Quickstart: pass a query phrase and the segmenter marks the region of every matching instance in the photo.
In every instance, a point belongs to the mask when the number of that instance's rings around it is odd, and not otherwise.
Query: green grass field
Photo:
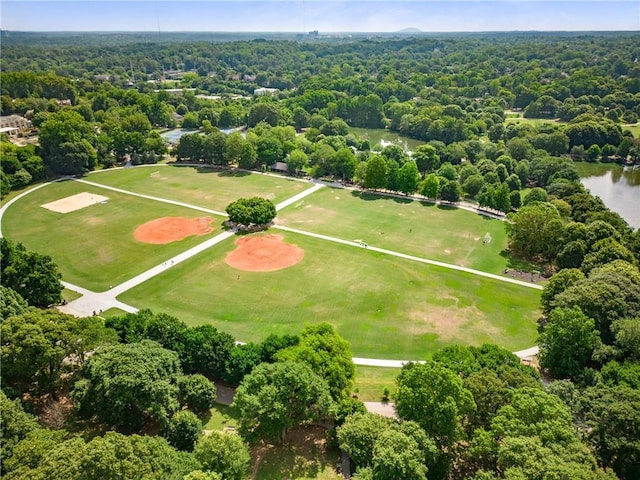
[[[400,372],[401,368],[387,368],[363,366],[356,366],[356,376],[353,390],[361,401],[381,401],[384,392],[384,388],[387,387],[392,395],[396,388],[395,380]]]
[[[444,207],[425,202],[364,192],[330,188],[324,188],[280,212],[276,222],[281,225],[349,240],[362,240],[373,246],[437,260],[493,273],[501,273],[508,265],[508,259],[503,252],[506,246],[506,232],[502,221],[487,218],[468,211],[450,207]],[[488,233],[491,240],[487,243],[483,242]]]
[[[286,241],[304,248],[305,258],[293,267],[270,273],[255,273],[236,270],[224,262],[225,255],[236,247],[232,237],[123,294],[119,299],[133,306],[169,313],[192,325],[210,323],[244,341],[260,341],[269,334],[298,333],[308,324],[330,322],[351,344],[355,356],[397,359],[423,359],[444,345],[458,342],[476,345],[489,342],[514,350],[530,347],[536,340],[535,321],[538,315],[539,291],[391,256],[357,247],[343,245],[273,228],[270,233],[282,234]],[[142,223],[163,216],[201,217],[201,212],[68,181],[51,184],[24,197],[10,207],[3,218],[3,233],[12,240],[23,242],[27,248],[52,256],[68,282],[96,291],[106,290],[221,232],[222,217],[214,218],[214,233],[164,245],[151,245],[134,241],[133,232]],[[509,261],[503,251],[506,241],[503,222],[488,219],[463,210],[445,208],[401,198],[392,198],[326,187],[280,212],[279,222],[295,228],[351,240],[362,239],[370,245],[499,274]],[[216,209],[249,190],[250,195],[276,193],[276,202],[309,188],[310,184],[263,175],[199,174],[194,168],[149,167],[108,171],[88,178],[142,193],[185,201],[201,198],[205,184],[216,196],[196,203],[202,206]],[[39,205],[85,191],[109,196],[109,201],[65,214],[50,212]],[[368,388],[362,380],[362,391],[378,389],[375,377]],[[167,177],[159,180],[155,171]],[[488,232],[491,242],[483,242]]]
[[[152,245],[136,241],[133,236],[135,230],[140,224],[164,216],[182,216],[190,218],[204,216],[201,212],[105,190],[71,181],[54,183],[25,196],[9,207],[3,219],[3,234],[9,239],[23,243],[27,248],[52,257],[58,265],[65,281],[96,291],[103,291],[126,280],[203,241],[221,230],[222,217],[214,218],[214,232],[208,235],[192,237],[165,245]],[[39,206],[81,192],[89,192],[106,196],[110,199],[104,204],[98,204],[65,214],[50,211]]]
[[[285,178],[242,172],[222,171],[205,168],[169,166],[154,166],[131,169],[107,170],[90,175],[86,179],[93,182],[116,187],[125,190],[182,202],[223,212],[228,204],[238,199],[239,196],[248,197],[259,196],[267,198],[277,203],[290,197],[312,186],[307,183]]]
[[[225,254],[234,249],[233,239],[229,239],[127,292],[118,298],[126,303],[172,314],[191,325],[210,323],[244,341],[258,341],[270,334],[298,333],[308,324],[330,322],[351,344],[354,355],[363,357],[420,359],[444,345],[456,342],[479,345],[490,341],[514,350],[530,346],[534,343],[539,291],[437,267],[433,267],[355,247],[340,245],[296,234],[273,231],[283,235],[286,241],[305,249],[305,258],[295,266],[275,272],[253,273],[234,269],[224,262]]]

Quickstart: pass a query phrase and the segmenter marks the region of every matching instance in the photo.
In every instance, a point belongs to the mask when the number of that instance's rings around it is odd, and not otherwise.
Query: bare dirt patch
[[[108,197],[87,192],[83,192],[49,203],[40,206],[44,208],[59,213],[69,213],[95,204],[104,202],[108,200]]]
[[[225,262],[232,267],[240,270],[265,272],[278,270],[292,266],[301,261],[304,256],[304,251],[296,245],[285,243],[281,235],[268,234],[268,235],[242,237],[236,240],[237,248],[226,255]]]
[[[417,309],[410,312],[409,317],[412,322],[410,329],[411,334],[418,335],[429,333],[437,334],[441,340],[451,340],[459,336],[464,328],[479,328],[484,330],[492,327],[486,320],[482,312],[474,306],[467,307],[429,307],[428,310],[422,309]]]
[[[202,217],[189,219],[182,217],[163,217],[145,223],[139,226],[134,233],[134,238],[138,241],[151,244],[165,244],[181,240],[190,236],[197,235],[203,235],[212,232],[213,230],[211,217]]]

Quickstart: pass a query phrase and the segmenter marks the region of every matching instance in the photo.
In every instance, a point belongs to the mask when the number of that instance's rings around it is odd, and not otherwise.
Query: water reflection
[[[617,166],[613,166],[602,175],[594,175],[582,178],[581,183],[594,195],[600,197],[608,208],[618,213],[635,229],[640,228],[640,167],[629,167],[621,168]]]

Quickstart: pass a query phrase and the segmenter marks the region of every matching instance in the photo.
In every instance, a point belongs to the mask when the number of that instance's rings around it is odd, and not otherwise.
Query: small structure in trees
[[[225,211],[229,216],[228,225],[243,231],[258,231],[268,228],[272,223],[276,215],[276,211],[275,204],[269,200],[259,197],[242,198],[235,201],[228,205]]]

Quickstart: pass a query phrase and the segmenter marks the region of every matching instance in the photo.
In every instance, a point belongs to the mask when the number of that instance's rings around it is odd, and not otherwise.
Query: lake
[[[601,198],[607,207],[621,215],[634,230],[640,228],[640,167],[625,167],[609,164],[592,164],[580,163],[576,165],[581,176],[581,182],[592,194]]]
[[[423,145],[425,142],[400,135],[397,133],[389,130],[383,129],[349,128],[349,130],[359,138],[369,140],[370,144],[372,148],[379,143],[383,147],[392,144],[397,144],[403,147],[409,153],[414,151],[419,145]]]

